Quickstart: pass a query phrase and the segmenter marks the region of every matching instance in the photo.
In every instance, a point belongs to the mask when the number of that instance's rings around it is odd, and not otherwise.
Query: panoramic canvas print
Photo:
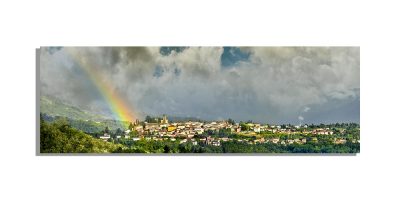
[[[37,69],[38,77],[37,84],[38,128],[37,145],[40,154],[55,153],[144,154],[213,154],[236,153],[246,154],[315,153],[354,154],[360,152],[360,47],[352,47],[180,47],[42,47],[37,50]]]

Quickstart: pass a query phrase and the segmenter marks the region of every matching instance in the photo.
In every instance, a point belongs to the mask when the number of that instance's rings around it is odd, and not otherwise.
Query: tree
[[[229,118],[228,121],[228,123],[234,125],[235,123],[235,121],[233,119]]]
[[[133,122],[130,122],[128,129],[132,131],[134,127],[135,126],[131,123]]]
[[[158,119],[154,117],[147,116],[146,115],[145,122],[150,123],[158,123]]]
[[[113,152],[120,148],[121,149],[127,149],[122,145],[118,145],[98,139],[94,138],[91,136],[69,126],[68,122],[62,119],[58,119],[54,123],[42,122],[40,125],[40,152],[43,153],[108,153]]]
[[[250,128],[247,124],[243,123],[240,124],[241,128],[242,131],[246,131],[250,130]]]
[[[135,129],[133,132],[132,130],[129,134],[129,136],[132,138],[140,136],[139,135],[139,134]]]
[[[170,153],[170,147],[167,145],[165,145],[164,148],[164,153]]]

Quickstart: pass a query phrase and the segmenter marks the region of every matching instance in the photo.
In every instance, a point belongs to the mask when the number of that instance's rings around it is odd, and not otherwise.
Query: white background
[[[188,199],[253,199],[257,198],[280,199],[399,199],[399,122],[399,46],[399,6],[393,1],[359,1],[339,0],[331,1],[309,0],[282,0],[274,2],[249,0],[243,1],[202,0],[196,2],[173,0],[145,1],[140,3],[131,1],[19,1],[0,2],[0,38],[1,42],[0,105],[1,136],[0,141],[0,199]],[[109,156],[35,157],[35,48],[47,45],[94,45],[123,46],[142,45],[226,45],[273,46],[284,45],[297,46],[332,45],[361,46],[361,153],[354,157],[322,156],[203,156],[192,157],[184,156]]]

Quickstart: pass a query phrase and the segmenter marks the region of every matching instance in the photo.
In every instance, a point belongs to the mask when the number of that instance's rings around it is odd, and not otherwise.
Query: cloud
[[[237,121],[251,120],[263,122],[280,123],[297,122],[299,113],[303,112],[302,118],[307,117],[308,121],[314,122],[330,120],[329,114],[317,115],[331,108],[341,109],[338,105],[359,105],[360,74],[359,47],[245,47],[235,48],[209,47],[169,48],[147,47],[92,47],[90,48],[63,48],[51,53],[44,48],[41,52],[41,90],[45,93],[57,96],[82,107],[106,110],[106,105],[99,94],[93,91],[93,86],[87,81],[77,65],[67,51],[73,51],[83,59],[87,59],[96,64],[96,69],[110,79],[114,89],[121,93],[125,100],[142,115],[151,114],[156,115],[166,113],[172,115],[200,117],[206,119],[233,118]],[[346,120],[359,121],[359,112],[351,118]],[[228,63],[230,67],[225,67],[222,62]],[[310,118],[304,115],[319,116]],[[221,57],[226,57],[224,62]]]

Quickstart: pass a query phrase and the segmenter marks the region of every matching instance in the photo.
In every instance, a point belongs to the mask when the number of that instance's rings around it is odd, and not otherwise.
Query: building
[[[253,127],[254,132],[259,133],[261,130],[260,126],[257,126],[257,125]]]
[[[158,129],[159,126],[158,123],[145,123],[145,125],[144,129],[146,130],[150,130],[151,128],[151,130]]]
[[[99,137],[101,139],[105,140],[105,141],[111,138],[110,135],[105,133],[105,134]]]
[[[278,138],[273,138],[271,141],[275,144],[277,144],[278,143],[280,139]]]
[[[187,139],[184,139],[179,142],[180,144],[188,142],[187,141]]]
[[[167,127],[167,131],[170,132],[171,132],[177,129],[177,127],[172,125],[171,125]]]
[[[211,144],[211,145],[216,146],[220,146],[220,141],[218,140],[214,140],[216,141],[212,141]]]
[[[201,134],[204,132],[204,129],[200,127],[196,127],[194,130],[196,133]]]
[[[161,124],[168,124],[168,120],[166,116],[167,115],[163,115],[163,119],[161,120]]]
[[[140,133],[144,131],[143,126],[139,125],[140,126],[136,126],[134,129]]]
[[[235,132],[239,133],[240,131],[241,133],[241,127],[239,125],[237,128],[236,126]]]
[[[337,144],[345,144],[346,142],[346,140],[344,139],[336,139],[335,137],[334,143]]]

